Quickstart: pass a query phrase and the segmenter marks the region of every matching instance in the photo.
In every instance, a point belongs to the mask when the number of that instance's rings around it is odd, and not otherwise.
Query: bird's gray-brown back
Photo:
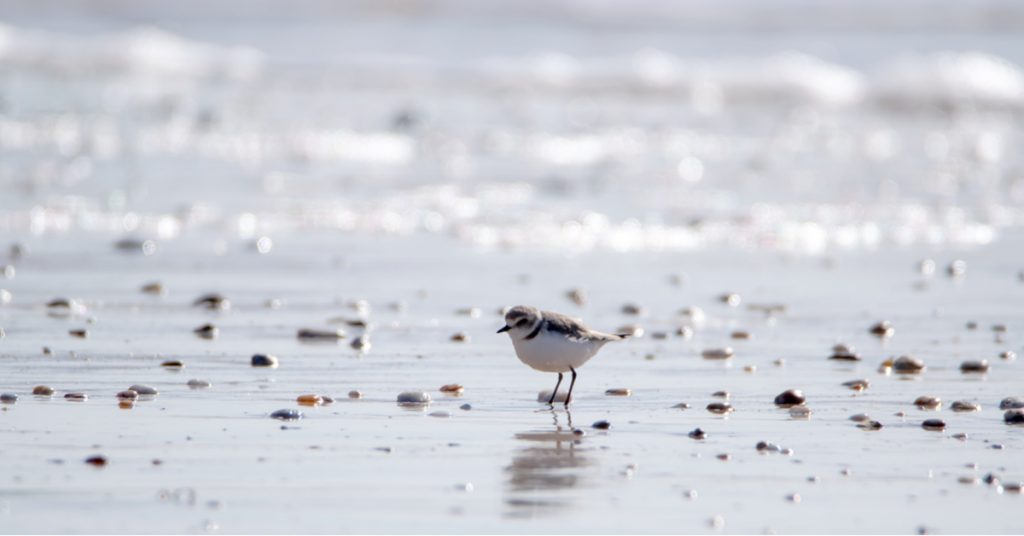
[[[542,311],[543,327],[549,330],[566,336],[571,339],[580,340],[619,340],[621,337],[594,331],[589,328],[576,319],[565,315],[549,311]]]

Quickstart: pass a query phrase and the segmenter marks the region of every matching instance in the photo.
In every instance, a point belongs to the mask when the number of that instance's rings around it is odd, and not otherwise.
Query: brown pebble
[[[346,337],[346,333],[340,329],[314,329],[304,328],[299,330],[295,333],[297,338],[304,341],[336,341]]]
[[[133,401],[137,399],[139,395],[136,391],[128,389],[130,390],[125,390],[117,393],[116,397],[121,400]]]
[[[957,412],[973,412],[980,411],[981,407],[977,404],[967,401],[954,401],[950,407],[951,410]]]
[[[843,361],[860,361],[861,357],[851,349],[847,349],[841,345],[836,346],[840,348],[839,350],[833,349],[833,352],[828,359],[830,360]]]
[[[323,399],[320,395],[314,394],[305,394],[297,397],[297,403],[301,405],[308,406],[318,406],[323,404]]]
[[[1015,360],[1017,356],[1015,352],[1007,350],[1000,353],[999,355],[1000,359],[1006,360],[1008,361]]]
[[[567,290],[565,296],[578,306],[583,307],[586,303],[586,296],[583,290],[578,288]]]
[[[69,331],[69,335],[74,337],[81,338],[88,338],[88,331],[84,329],[73,329]]]
[[[943,420],[939,419],[928,419],[922,422],[922,427],[927,430],[932,431],[940,431],[945,430],[946,424]]]
[[[627,303],[622,306],[621,311],[624,314],[637,316],[645,314],[645,310],[641,306],[631,303]]]
[[[912,374],[919,373],[925,370],[926,368],[922,360],[908,356],[902,356],[890,362],[891,363],[891,367],[894,372],[901,374]]]
[[[84,393],[76,392],[69,392],[64,395],[64,399],[72,401],[83,401],[87,400],[88,396]]]
[[[737,340],[749,340],[753,338],[753,336],[750,332],[744,331],[735,331],[731,333],[731,338]]]
[[[806,398],[800,389],[789,389],[776,396],[774,400],[775,405],[785,408],[802,405],[806,402]]]
[[[606,396],[622,396],[627,397],[632,395],[631,390],[627,388],[613,388],[605,391]]]
[[[741,298],[739,294],[733,293],[726,293],[719,296],[719,301],[731,307],[737,307],[741,302]]]
[[[460,395],[464,393],[464,388],[461,384],[447,384],[440,387],[440,391],[444,393],[456,395]]]
[[[865,390],[870,386],[870,382],[866,379],[858,379],[845,382],[842,385],[854,391],[861,392]]]
[[[229,310],[231,305],[229,300],[220,294],[212,293],[201,296],[193,302],[193,306],[202,307],[211,310]]]
[[[702,440],[706,439],[707,435],[701,428],[696,428],[687,434],[690,438],[698,440]]]
[[[720,360],[732,358],[734,355],[734,350],[730,347],[726,347],[724,348],[706,349],[702,352],[702,356],[704,359],[715,360]]]
[[[728,391],[719,390],[712,393],[711,396],[718,398],[720,398],[729,399],[731,395]]]
[[[731,459],[731,455],[727,453],[721,453],[716,455],[716,459],[723,461],[728,461]]]
[[[874,420],[866,420],[868,421],[861,422],[857,424],[858,428],[869,431],[876,431],[882,429],[883,425],[879,422]]]
[[[470,341],[470,335],[465,332],[457,332],[450,337],[450,340],[454,342],[461,342],[465,343]]]
[[[102,467],[107,466],[108,462],[107,458],[101,455],[97,455],[95,456],[91,456],[85,459],[85,463],[89,464],[95,467]]]
[[[856,414],[849,417],[849,420],[856,422],[865,422],[870,420],[870,418],[867,414],[859,413],[861,414]]]
[[[684,339],[691,339],[694,335],[694,331],[691,327],[687,326],[681,326],[677,328],[675,334]]]
[[[967,266],[966,262],[960,259],[956,259],[950,263],[947,267],[947,275],[955,278],[964,276],[966,272]]]
[[[881,338],[887,338],[891,337],[895,334],[895,330],[890,321],[883,320],[873,325],[869,330],[870,333]]]
[[[360,391],[356,390],[353,390],[348,393],[348,398],[353,399],[360,399],[364,396],[363,395]]]
[[[989,369],[989,364],[987,360],[972,360],[970,361],[965,361],[959,366],[962,373],[986,373]]]
[[[193,333],[199,337],[207,339],[212,339],[216,338],[219,334],[219,329],[212,324],[208,323],[198,327],[193,330]]]
[[[714,402],[716,403],[711,403],[706,406],[706,409],[710,412],[717,414],[727,414],[733,412],[734,408],[728,403]]]
[[[144,293],[156,295],[162,295],[166,294],[166,289],[161,283],[157,282],[152,282],[142,286],[140,290]]]
[[[38,396],[52,396],[56,391],[51,387],[43,385],[33,387],[32,394]]]
[[[592,424],[593,428],[601,430],[606,430],[610,429],[611,425],[609,421],[605,420],[601,420]]]
[[[184,368],[184,363],[179,360],[170,360],[162,362],[160,366],[165,368],[172,369],[177,369]]]
[[[941,408],[941,399],[933,396],[920,396],[914,400],[913,404],[920,409],[933,410],[937,410]]]
[[[118,408],[127,410],[135,407],[135,400],[118,399]]]

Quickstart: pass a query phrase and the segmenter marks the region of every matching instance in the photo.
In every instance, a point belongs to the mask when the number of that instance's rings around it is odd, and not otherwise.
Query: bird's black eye
[[[516,322],[516,326],[524,326],[528,324],[528,320],[527,318],[523,318]]]

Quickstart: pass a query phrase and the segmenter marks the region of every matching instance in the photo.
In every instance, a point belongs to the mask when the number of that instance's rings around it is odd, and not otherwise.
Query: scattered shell
[[[184,363],[179,360],[168,360],[162,362],[160,366],[165,368],[174,369],[180,369],[185,367]]]
[[[319,395],[315,394],[306,394],[298,396],[296,400],[298,404],[306,406],[318,406],[323,404],[324,402],[323,398]]]
[[[783,449],[780,446],[770,442],[760,441],[755,446],[757,451],[763,453],[770,453],[772,452],[781,453]]]
[[[730,335],[732,339],[739,340],[749,340],[753,338],[753,335],[749,332],[740,330],[738,331],[733,331]]]
[[[689,432],[688,437],[698,440],[702,440],[706,439],[707,435],[701,428],[696,428]]]
[[[225,297],[216,293],[211,293],[199,297],[193,302],[193,306],[202,307],[211,310],[219,310],[224,311],[230,309],[231,305],[230,301]]]
[[[741,298],[739,294],[733,293],[726,293],[719,296],[719,301],[731,307],[737,307],[741,302]]]
[[[133,390],[129,389],[117,393],[116,397],[120,400],[133,401],[137,399],[139,395],[139,393]]]
[[[450,337],[450,340],[454,342],[470,342],[470,335],[465,332],[457,332]]]
[[[567,290],[566,297],[576,304],[576,305],[581,307],[585,305],[587,300],[584,291],[578,288]]]
[[[730,404],[726,403],[718,402],[707,404],[706,408],[708,411],[717,414],[727,414],[733,412],[734,408]]]
[[[158,393],[157,389],[147,385],[139,384],[129,386],[129,390],[134,391],[140,395],[145,396],[156,396]]]
[[[360,391],[356,390],[353,390],[348,393],[348,398],[353,399],[360,399],[364,396],[363,395]]]
[[[926,369],[924,362],[922,360],[908,356],[901,356],[891,362],[891,367],[894,372],[901,374],[909,374],[920,373]]]
[[[806,398],[800,389],[789,389],[776,396],[774,400],[775,405],[783,408],[796,406],[805,404]]]
[[[644,308],[638,305],[630,303],[622,305],[621,312],[624,314],[637,316],[645,314]]]
[[[412,406],[427,405],[431,403],[431,398],[429,394],[425,392],[418,392],[408,391],[400,393],[397,397],[397,404],[405,406]]]
[[[219,334],[219,329],[213,324],[208,323],[200,326],[194,329],[193,333],[202,338],[208,339],[212,339],[216,338]]]
[[[846,361],[860,361],[861,357],[850,348],[848,348],[843,345],[836,345],[833,349],[832,355],[828,358],[829,360]]]
[[[166,290],[162,283],[158,282],[152,282],[146,284],[141,287],[140,291],[144,293],[162,296],[166,294]]]
[[[94,455],[96,456],[91,456],[85,459],[84,462],[95,467],[102,467],[107,466],[108,462],[107,458],[101,455]]]
[[[464,387],[459,384],[447,384],[440,387],[440,391],[447,394],[457,395],[461,395],[464,391]]]
[[[364,333],[355,338],[350,344],[352,348],[364,353],[370,351],[371,345],[368,334]]]
[[[599,420],[592,424],[592,428],[602,430],[606,430],[611,427],[611,423],[606,420]]]
[[[875,324],[870,328],[869,332],[874,335],[881,338],[888,338],[894,336],[895,330],[891,323],[891,322],[884,320]]]
[[[1024,424],[1024,410],[1014,409],[1004,412],[1004,422],[1008,424]]]
[[[858,428],[869,431],[876,431],[882,429],[883,425],[879,422],[874,420],[866,420],[868,421],[861,422],[857,424]]]
[[[842,385],[852,390],[860,392],[866,390],[870,386],[870,382],[866,379],[858,379],[845,382]]]
[[[304,416],[302,412],[294,409],[280,409],[270,414],[270,418],[287,421],[298,420],[302,419]]]
[[[87,400],[88,396],[84,393],[76,392],[69,392],[64,395],[65,399],[73,401],[83,401]]]
[[[256,354],[251,357],[251,366],[256,367],[263,367],[276,368],[279,364],[278,358],[272,355]]]
[[[987,360],[973,360],[971,361],[965,361],[959,366],[962,373],[986,373],[989,369],[989,364]]]
[[[980,411],[981,408],[980,405],[967,401],[954,401],[950,407],[951,410],[957,412],[973,412]]]
[[[1024,409],[1024,398],[1018,397],[1008,397],[1003,399],[1000,403],[999,408],[1004,410],[1009,409]]]
[[[52,396],[56,391],[51,387],[43,385],[33,387],[32,394],[38,396]]]
[[[725,348],[705,349],[701,354],[704,359],[719,360],[728,359],[734,357],[734,350],[730,347],[723,347]]]
[[[811,409],[804,406],[794,406],[789,409],[789,414],[792,418],[803,419],[809,418],[812,413]]]
[[[922,427],[927,430],[932,431],[940,431],[945,430],[946,424],[943,420],[939,419],[928,419],[922,422]]]
[[[800,495],[795,493],[791,493],[793,494],[789,494],[785,497],[788,502],[796,503],[800,503],[802,499]]]
[[[744,366],[743,370],[748,373],[752,373],[756,372],[757,368],[756,365],[748,365]]]
[[[0,403],[11,404],[16,403],[18,399],[18,395],[13,393],[2,393],[0,396]]]
[[[296,335],[298,339],[303,340],[326,341],[335,341],[346,337],[345,331],[341,329],[309,329],[306,328],[298,330]]]
[[[202,389],[211,387],[211,383],[207,381],[198,379],[191,379],[187,382],[187,386],[191,389]]]
[[[88,338],[88,331],[84,329],[69,329],[69,335],[74,337],[83,338]]]
[[[627,397],[632,395],[631,390],[627,388],[613,388],[605,391],[605,394],[609,396],[625,396]]]
[[[913,404],[920,409],[933,410],[937,410],[941,408],[941,400],[939,397],[929,396],[920,396],[914,400]]]

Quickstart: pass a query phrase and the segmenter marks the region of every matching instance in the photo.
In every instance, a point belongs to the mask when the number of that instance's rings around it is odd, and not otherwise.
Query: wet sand
[[[570,257],[539,252],[486,252],[444,236],[383,237],[319,233],[277,237],[268,255],[215,233],[195,233],[162,243],[152,256],[117,251],[116,235],[74,234],[11,238],[28,246],[13,279],[0,281],[14,299],[0,308],[0,391],[19,394],[18,402],[0,407],[0,533],[190,532],[427,532],[722,532],[1020,533],[1022,496],[994,485],[959,483],[961,477],[997,475],[1004,484],[1024,480],[1024,428],[1004,425],[1000,399],[1024,395],[1022,364],[998,356],[1022,347],[1020,236],[1008,233],[994,246],[972,249],[910,247],[806,257],[763,251],[713,250],[691,253],[588,253]],[[501,327],[500,307],[521,303],[574,314],[600,330],[640,323],[645,336],[606,348],[580,371],[571,412],[537,403],[537,392],[554,387],[555,375],[538,373],[519,363]],[[334,317],[357,318],[353,300],[367,301],[371,349],[363,355],[349,346],[362,329],[327,322]],[[803,390],[812,414],[803,420],[772,404],[776,395],[790,388]],[[902,355],[922,358],[928,369],[916,375],[881,374],[883,360]],[[349,336],[335,343],[306,343],[295,338],[298,328],[340,328]],[[114,395],[134,384],[152,385],[160,394],[121,410]],[[85,314],[62,319],[47,314],[46,302],[59,297],[81,301]],[[677,337],[674,330],[692,322],[677,311],[698,306],[707,316],[691,340]],[[400,408],[395,396],[407,390],[426,391],[434,401],[426,408]],[[231,309],[216,313],[191,304],[209,291],[229,298]],[[863,361],[843,362],[828,359],[835,343],[853,345]],[[735,411],[724,418],[703,408],[728,390]],[[333,405],[300,407],[295,397],[309,393],[333,396]],[[862,412],[884,425],[879,431],[864,431],[848,418]],[[254,368],[249,359],[258,352],[279,357],[279,368]],[[277,409],[299,409],[306,418],[288,423],[268,418]],[[893,322],[895,336],[881,340],[868,330],[881,319]],[[925,412],[912,404],[921,395],[940,397],[943,409]],[[729,346],[736,352],[729,360],[704,360],[702,350]],[[960,362],[984,359],[991,365],[986,374],[964,374]],[[950,279],[944,269],[954,258],[967,261],[967,275]],[[955,399],[977,402],[981,412],[953,413],[948,407]],[[209,322],[220,328],[215,339],[198,338],[192,330]],[[927,257],[937,261],[935,276],[920,276],[916,264]],[[155,280],[166,286],[166,296],[144,294],[138,289]],[[787,310],[769,317],[750,304],[784,304]],[[762,440],[793,450],[791,455],[756,450]],[[863,377],[871,386],[858,394],[840,384]],[[578,286],[588,302],[578,307],[564,294]],[[53,399],[30,395],[37,384],[55,387]],[[944,419],[944,432],[923,430],[927,418]],[[458,398],[438,391],[452,382],[466,387]],[[643,306],[641,317],[622,313],[626,302]],[[719,300],[728,291],[742,298],[734,308]],[[87,393],[85,403],[63,399],[71,391]],[[102,468],[83,462],[95,454],[108,459]],[[629,388],[632,396],[605,396],[611,388]],[[189,389],[192,378],[210,381],[208,389]],[[179,371],[159,366],[168,359],[185,363]],[[749,341],[730,338],[736,329],[751,332]],[[88,329],[87,339],[67,334],[78,327]],[[611,422],[607,431],[590,427],[599,419]],[[697,427],[707,434],[702,441],[687,436]],[[449,340],[458,331],[469,335],[467,343]],[[479,307],[478,319],[457,311]]]

